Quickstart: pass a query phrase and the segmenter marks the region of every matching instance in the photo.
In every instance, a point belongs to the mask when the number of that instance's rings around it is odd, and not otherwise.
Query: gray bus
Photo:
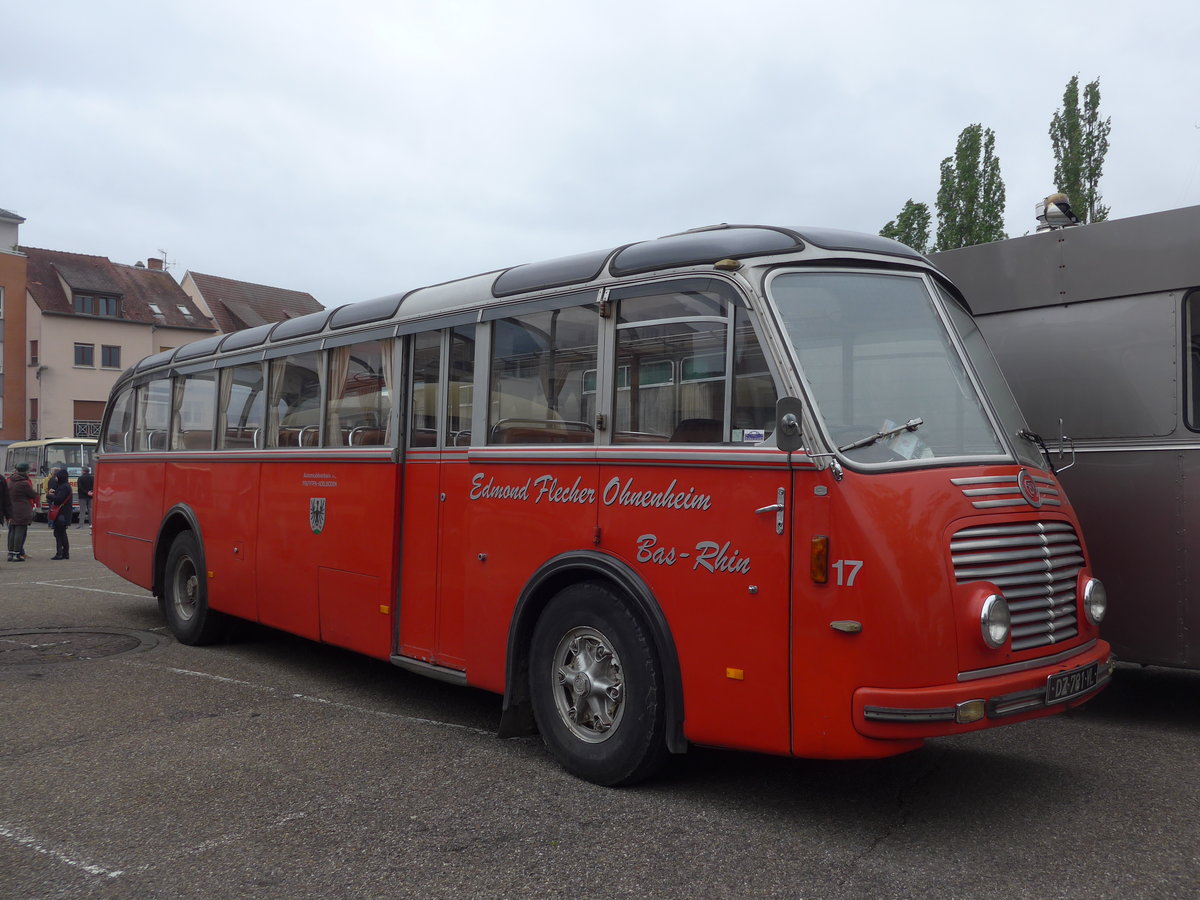
[[[1121,660],[1200,669],[1200,410],[1200,205],[1119,220],[1043,231],[1023,237],[931,255],[930,259],[961,287],[1033,430],[1047,443],[1075,506],[1109,595],[1110,608],[1101,630]]]

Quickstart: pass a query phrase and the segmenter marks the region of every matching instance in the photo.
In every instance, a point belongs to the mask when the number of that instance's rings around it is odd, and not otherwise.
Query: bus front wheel
[[[169,629],[179,642],[190,645],[210,644],[222,635],[226,617],[209,609],[207,601],[207,587],[198,544],[192,532],[184,530],[174,539],[167,557],[164,581],[162,607]]]
[[[642,623],[624,602],[603,584],[586,582],[567,587],[551,599],[533,631],[530,660],[530,689],[535,721],[546,745],[568,771],[593,783],[613,786],[632,783],[650,776],[666,758],[663,676],[653,643]]]

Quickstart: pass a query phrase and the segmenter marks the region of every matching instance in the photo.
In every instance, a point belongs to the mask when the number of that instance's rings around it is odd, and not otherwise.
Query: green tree
[[[1067,194],[1074,212],[1082,223],[1105,221],[1110,209],[1101,202],[1099,183],[1108,146],[1111,118],[1099,119],[1099,78],[1085,86],[1082,110],[1079,101],[1079,80],[1077,75],[1070,79],[1064,92],[1062,109],[1054,112],[1049,131],[1055,159],[1054,180],[1058,190]]]
[[[947,250],[1004,239],[1003,220],[1006,198],[998,159],[995,155],[995,135],[991,129],[985,129],[978,123],[966,127],[959,135],[954,156],[945,158],[941,163],[940,182],[936,205],[938,222],[936,250]]]
[[[929,249],[930,239],[931,213],[927,204],[915,202],[909,198],[895,220],[889,221],[878,234],[898,241],[922,253],[926,253]]]

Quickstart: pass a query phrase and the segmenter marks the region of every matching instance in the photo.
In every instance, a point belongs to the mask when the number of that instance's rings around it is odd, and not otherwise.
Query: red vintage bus
[[[501,735],[538,731],[566,769],[600,784],[631,783],[692,743],[808,757],[881,757],[917,748],[926,739],[1044,716],[1083,702],[1110,679],[1113,657],[1096,630],[1106,608],[1071,507],[954,287],[920,255],[888,239],[825,229],[719,226],[440,284],[204,340],[139,361],[114,387],[104,422],[95,511],[95,555],[111,569],[157,595],[172,633],[189,645],[213,641],[233,616],[369,654],[415,672],[504,694]]]

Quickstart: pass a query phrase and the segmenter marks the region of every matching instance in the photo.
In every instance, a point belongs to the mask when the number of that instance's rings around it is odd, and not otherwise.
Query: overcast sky
[[[159,2],[56,0],[0,4],[5,53],[0,73],[0,207],[25,216],[21,244],[137,262],[165,251],[177,279],[188,270],[311,292],[327,307],[511,265],[592,250],[718,222],[813,225],[877,232],[911,198],[935,206],[939,168],[965,125],[993,128],[1007,195],[1007,232],[1013,237],[1034,229],[1034,204],[1055,188],[1048,125],[1071,75],[1101,82],[1101,113],[1113,120],[1101,191],[1114,219],[1200,203],[1200,5],[1188,2],[858,2],[837,4],[779,0],[558,2],[221,0]]]

